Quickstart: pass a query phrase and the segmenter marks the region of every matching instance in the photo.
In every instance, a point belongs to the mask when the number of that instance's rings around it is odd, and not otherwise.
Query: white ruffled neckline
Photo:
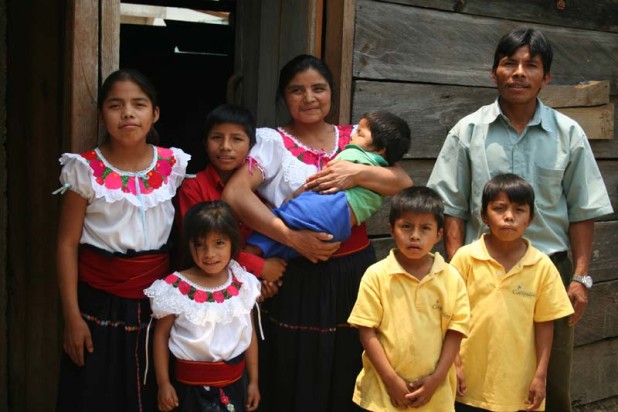
[[[203,326],[209,323],[220,323],[224,324],[232,322],[236,318],[245,316],[251,312],[260,293],[260,283],[254,276],[247,272],[235,261],[231,260],[228,266],[229,277],[225,284],[212,289],[204,288],[187,279],[178,272],[173,274],[183,281],[192,286],[197,290],[210,293],[222,291],[232,285],[234,276],[241,284],[237,296],[232,296],[220,302],[197,302],[181,292],[178,288],[162,279],[156,281],[148,288],[144,290],[145,295],[150,298],[152,310],[156,318],[160,318],[172,314],[183,317],[193,324]]]

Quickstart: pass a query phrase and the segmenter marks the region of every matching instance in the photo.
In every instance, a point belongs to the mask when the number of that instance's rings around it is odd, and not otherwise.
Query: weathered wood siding
[[[390,110],[404,117],[410,124],[413,134],[413,143],[402,165],[419,185],[425,184],[448,132],[461,117],[494,100],[497,95],[490,75],[495,46],[502,35],[515,27],[530,25],[546,32],[554,47],[553,77],[551,85],[575,85],[582,81],[605,80],[609,82],[610,102],[618,103],[618,6],[613,0],[590,3],[579,0],[566,1],[567,7],[563,12],[557,9],[554,1],[525,0],[514,2],[509,0],[456,2],[449,0],[403,0],[385,1],[357,0],[353,63],[353,80],[352,121],[356,123],[365,111],[379,109]],[[605,405],[616,405],[618,397],[618,359],[615,355],[618,343],[618,275],[614,269],[617,263],[615,250],[618,245],[618,222],[615,214],[597,223],[590,273],[597,283],[590,293],[591,304],[577,327],[573,382],[573,399],[579,410],[607,410]],[[590,141],[615,210],[618,210],[618,132],[614,126],[614,138]],[[383,258],[394,245],[387,232],[388,200],[379,212],[367,222],[379,258]],[[614,111],[614,125],[618,123],[618,112]]]

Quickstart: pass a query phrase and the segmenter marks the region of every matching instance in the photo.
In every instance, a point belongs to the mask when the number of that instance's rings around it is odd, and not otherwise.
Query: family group
[[[614,211],[584,131],[575,121],[544,105],[537,94],[551,79],[552,47],[542,31],[521,27],[502,36],[496,48],[491,75],[499,93],[494,102],[461,119],[449,132],[426,186],[416,186],[399,162],[414,147],[411,128],[401,117],[384,110],[369,111],[354,125],[332,125],[326,120],[331,108],[333,77],[325,62],[311,55],[298,55],[281,68],[277,95],[288,109],[290,122],[278,128],[256,127],[252,114],[243,107],[223,103],[207,115],[202,141],[209,165],[195,176],[185,175],[190,156],[178,148],[160,148],[154,126],[160,115],[155,88],[143,74],[126,68],[110,74],[99,90],[98,111],[107,132],[103,144],[85,153],[61,155],[62,204],[57,245],[57,269],[64,323],[64,346],[56,409],[60,411],[386,411],[413,410],[434,412],[543,410],[569,412],[573,329],[588,304],[594,219]],[[391,200],[387,226],[395,245],[386,258],[378,262],[364,222],[381,208],[386,196]],[[446,256],[431,250],[443,240]]]

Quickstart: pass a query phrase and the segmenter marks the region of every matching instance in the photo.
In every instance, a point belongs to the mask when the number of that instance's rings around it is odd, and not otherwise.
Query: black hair
[[[442,198],[431,188],[424,186],[414,186],[402,190],[391,199],[391,207],[389,217],[389,222],[393,227],[396,221],[405,213],[426,214],[432,214],[436,221],[438,230],[443,229],[444,219],[444,206]]]
[[[253,116],[249,110],[241,106],[229,104],[222,104],[213,109],[208,115],[205,122],[203,139],[206,139],[214,127],[226,123],[230,123],[238,125],[242,127],[249,138],[249,147],[252,147],[256,142],[256,123]]]
[[[105,80],[99,89],[97,99],[97,107],[99,111],[103,111],[103,105],[115,83],[123,81],[129,81],[137,85],[148,98],[153,106],[153,111],[158,105],[158,99],[155,87],[151,81],[143,74],[133,69],[120,69],[110,74]],[[146,139],[147,143],[156,144],[159,142],[159,136],[153,124],[147,135]],[[105,138],[108,139],[109,135]]]
[[[484,186],[482,194],[482,201],[481,216],[486,216],[488,204],[499,196],[500,193],[504,193],[511,202],[523,205],[528,205],[530,209],[530,218],[534,218],[534,207],[535,197],[534,190],[530,184],[524,179],[517,175],[510,173],[496,175],[490,179]]]
[[[218,233],[229,238],[231,245],[231,256],[235,258],[242,247],[242,239],[238,223],[229,205],[220,199],[215,201],[201,202],[191,207],[187,212],[183,220],[183,238],[185,267],[190,267],[196,265],[192,260],[190,245],[195,243],[206,236],[210,233]]]
[[[334,88],[333,80],[333,76],[326,63],[314,56],[306,54],[302,54],[293,58],[282,67],[279,74],[279,79],[277,91],[277,95],[280,100],[284,101],[286,87],[288,86],[290,82],[296,75],[309,69],[315,69],[326,80],[332,92]]]
[[[496,70],[502,57],[511,57],[521,46],[529,46],[531,57],[535,57],[536,55],[540,55],[543,65],[544,76],[550,72],[553,58],[553,52],[551,44],[548,38],[541,31],[531,28],[519,28],[511,31],[503,36],[499,42],[495,51],[492,70]]]
[[[400,160],[409,149],[411,140],[411,132],[408,123],[400,117],[388,111],[373,111],[365,113],[362,117],[367,121],[371,134],[373,145],[376,150],[385,149],[384,159],[391,165]]]

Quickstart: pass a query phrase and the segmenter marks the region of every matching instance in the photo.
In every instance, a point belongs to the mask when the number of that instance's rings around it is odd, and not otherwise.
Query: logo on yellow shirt
[[[512,293],[520,296],[533,298],[536,297],[536,293],[524,290],[522,285],[518,285],[515,289],[513,289]]]

